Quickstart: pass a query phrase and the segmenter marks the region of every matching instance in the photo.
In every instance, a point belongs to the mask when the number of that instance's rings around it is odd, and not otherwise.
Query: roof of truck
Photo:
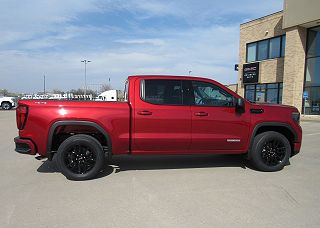
[[[127,78],[164,78],[168,79],[169,78],[176,79],[193,80],[197,79],[208,80],[212,80],[216,81],[214,79],[202,77],[194,76],[178,75],[132,75]]]

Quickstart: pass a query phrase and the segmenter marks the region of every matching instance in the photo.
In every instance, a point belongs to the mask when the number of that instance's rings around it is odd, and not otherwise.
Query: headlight
[[[300,124],[300,113],[298,112],[293,112],[292,115],[292,119],[299,124]]]

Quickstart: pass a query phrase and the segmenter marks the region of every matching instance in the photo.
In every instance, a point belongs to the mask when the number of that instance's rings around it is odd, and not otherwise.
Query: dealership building
[[[244,23],[240,25],[240,48],[239,52],[240,58],[238,66],[238,79],[237,92],[249,100],[255,102],[267,102],[291,105],[296,106],[304,115],[320,115],[320,6],[320,0],[284,0],[284,10]]]

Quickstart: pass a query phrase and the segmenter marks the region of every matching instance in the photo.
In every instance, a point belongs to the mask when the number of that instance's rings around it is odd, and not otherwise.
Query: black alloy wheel
[[[284,166],[288,164],[291,151],[291,146],[287,138],[283,135],[277,132],[272,131],[269,131],[258,134],[254,139],[253,145],[252,147],[249,156],[253,164],[258,170],[270,172],[282,170]]]
[[[286,152],[286,148],[284,144],[281,140],[277,139],[276,139],[266,142],[262,148],[261,154],[262,160],[266,165],[271,166],[275,166],[281,163],[285,158]]]
[[[71,136],[62,142],[55,156],[57,156],[56,159],[57,164],[62,174],[66,176],[68,179],[75,180],[85,180],[94,178],[102,169],[105,161],[105,157],[104,152],[102,146],[98,140],[91,136],[82,134]]]
[[[88,146],[79,144],[77,145],[72,145],[69,149],[65,154],[64,157],[64,161],[67,168],[72,172],[76,174],[84,174],[88,172],[93,168],[96,163],[96,157],[95,155]]]

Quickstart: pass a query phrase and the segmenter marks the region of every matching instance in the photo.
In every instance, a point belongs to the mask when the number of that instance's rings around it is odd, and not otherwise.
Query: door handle
[[[139,111],[138,114],[141,115],[152,115],[152,112],[144,110],[145,111]]]
[[[208,116],[208,113],[206,112],[197,112],[196,111],[195,116]]]

